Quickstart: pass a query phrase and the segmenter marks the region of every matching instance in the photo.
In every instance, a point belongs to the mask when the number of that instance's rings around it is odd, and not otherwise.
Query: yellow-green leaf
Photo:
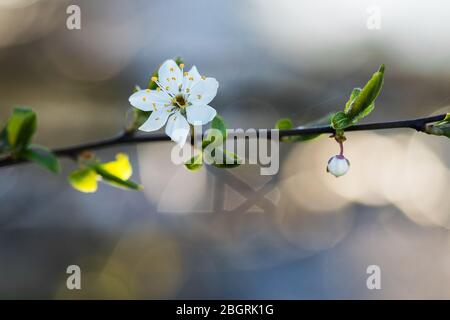
[[[331,119],[331,124],[334,129],[338,130],[342,130],[348,127],[352,124],[352,120],[351,119],[345,112],[341,111],[340,111],[336,113],[335,113]]]
[[[33,136],[36,130],[37,122],[37,118],[35,112],[30,109],[24,108],[16,108],[14,111],[7,124],[5,133],[6,135],[7,142],[14,152],[19,152],[25,148],[30,143]]]
[[[95,172],[99,175],[100,175],[104,182],[108,183],[116,187],[122,188],[124,189],[141,190],[142,186],[139,185],[132,181],[124,179],[112,174],[104,169],[103,169],[101,165],[99,165],[94,167]]]
[[[278,120],[275,126],[276,129],[281,130],[288,130],[293,128],[293,125],[291,119],[287,118],[283,118]]]
[[[219,132],[223,141],[225,141],[227,137],[227,127],[224,120],[218,113],[212,121],[210,127],[210,129],[214,129],[209,131],[209,133],[203,141],[202,146],[203,150],[205,148],[219,137]]]
[[[344,112],[346,112],[346,113],[350,111],[350,106],[351,108],[352,104],[361,92],[361,88],[354,88],[345,106]]]
[[[116,155],[116,160],[114,161],[108,162],[100,165],[100,167],[108,173],[121,179],[122,180],[127,180],[131,177],[132,173],[132,167],[129,161],[129,159],[127,155],[123,153],[120,153]]]
[[[202,168],[203,163],[202,158],[202,153],[200,153],[194,156],[184,164],[187,169],[191,171],[196,171]]]
[[[378,71],[374,73],[371,79],[367,83],[362,90],[354,89],[350,98],[352,101],[348,106],[346,104],[345,112],[354,124],[358,120],[368,115],[374,108],[373,104],[380,92],[383,84],[384,74],[384,65],[381,65]],[[352,96],[355,98],[352,100]]]
[[[436,122],[436,126],[437,125],[447,124],[450,123],[450,113],[447,113],[444,119],[440,121]]]
[[[73,188],[79,191],[86,193],[92,193],[97,191],[98,185],[98,180],[99,178],[97,173],[93,169],[89,168],[85,168],[83,169],[79,169],[74,171],[70,174],[68,179]]]

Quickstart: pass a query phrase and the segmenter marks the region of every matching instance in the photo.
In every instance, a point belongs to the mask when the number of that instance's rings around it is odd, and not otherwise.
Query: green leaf
[[[311,140],[320,136],[322,134],[301,134],[294,136],[286,137],[282,137],[280,141],[293,142],[303,142]],[[325,125],[330,123],[333,114],[329,114],[325,116],[310,122],[304,125],[295,128],[313,128],[319,126]],[[279,130],[288,130],[293,129],[293,125],[291,119],[287,118],[284,118],[277,121],[275,128]]]
[[[43,146],[35,145],[30,145],[27,149],[21,152],[19,156],[22,158],[26,159],[40,165],[45,168],[54,173],[59,173],[61,168],[60,169],[60,164],[58,159],[54,153],[47,148]]]
[[[220,148],[216,148],[215,151],[217,152],[221,152],[222,154],[222,159],[221,163],[217,162],[213,162],[213,165],[218,168],[229,169],[237,167],[242,164],[242,159],[240,158],[235,154],[226,150],[224,150]]]
[[[354,88],[345,106],[344,112],[349,112],[351,106],[354,101],[358,96],[362,90],[363,89],[358,88]]]
[[[279,119],[275,125],[275,129],[282,130],[289,130],[293,128],[293,125],[291,119],[287,118],[282,118],[284,119]],[[287,142],[291,142],[295,140],[293,139],[296,137],[281,137],[281,141]]]
[[[124,189],[141,190],[142,188],[143,187],[129,180],[125,180],[110,173],[104,169],[101,165],[98,165],[94,167],[93,168],[97,174],[101,176],[104,181],[114,186],[124,188]]]
[[[425,128],[425,132],[429,134],[440,136],[445,136],[449,138],[450,138],[450,113],[447,113],[445,118],[433,124],[428,124]]]
[[[438,136],[445,136],[449,138],[450,138],[450,123],[446,123],[438,125],[434,124],[427,125],[425,131],[426,133]]]
[[[118,153],[115,160],[104,163],[96,163],[100,168],[109,174],[117,177],[122,180],[128,180],[132,175],[133,169],[129,159],[128,155],[124,153]]]
[[[74,171],[69,175],[68,179],[73,188],[81,192],[88,193],[92,193],[97,191],[98,185],[97,173],[91,168],[83,168]]]
[[[358,89],[353,90],[350,98],[351,102],[347,102],[347,104],[345,108],[345,112],[354,124],[359,120],[368,115],[372,111],[374,107],[373,103],[378,96],[381,90],[383,84],[384,74],[384,65],[381,65],[378,71],[374,73],[371,79],[367,83],[362,90]]]
[[[202,157],[202,153],[197,154],[199,155],[194,156],[184,164],[187,169],[191,171],[196,171],[202,168],[203,164]]]
[[[30,109],[24,108],[16,108],[13,113],[8,122],[6,128],[6,132],[5,132],[7,141],[14,153],[20,153],[20,151],[26,148],[31,141],[32,137],[36,131],[37,123],[37,118],[35,112]]]
[[[99,162],[98,158],[89,157],[93,159],[83,162],[81,168],[72,172],[69,177],[69,181],[74,188],[82,192],[92,193],[96,191],[98,187],[98,181],[102,181],[119,188],[138,190],[142,190],[141,186],[129,180],[129,178],[132,174],[132,168],[127,155],[123,153],[118,153],[115,160],[104,163]]]
[[[210,129],[214,129],[219,131],[222,138],[222,141],[225,141],[227,137],[227,128],[226,124],[224,120],[221,116],[217,114],[213,120],[211,122]],[[202,142],[202,146],[203,150],[205,148],[215,140],[216,136],[213,132],[210,132]]]
[[[315,127],[329,124],[333,115],[334,114],[327,114],[327,115],[316,120],[309,122],[303,126],[299,126],[298,128],[313,128]],[[292,142],[303,142],[311,140],[316,138],[320,136],[322,134],[301,134],[303,135],[299,135],[290,137]]]
[[[437,125],[447,124],[450,123],[450,113],[447,113],[445,118],[443,120],[436,122],[436,126]]]
[[[444,124],[446,125],[441,125],[439,129],[441,130],[443,136],[447,136],[445,137],[450,138],[450,124]]]
[[[351,125],[355,124],[361,119],[365,117],[372,112],[375,106],[374,102],[373,101],[370,105],[365,108],[351,120]],[[352,92],[350,97],[347,103],[346,104],[345,111],[343,112],[347,113],[351,111],[351,109],[355,102],[357,97],[358,97],[362,90],[359,88],[355,88]]]
[[[208,139],[204,139],[202,142],[202,149],[204,149],[212,143],[214,142],[215,138],[215,136],[210,136],[212,137],[208,137]]]
[[[342,132],[346,128],[355,124],[360,120],[372,112],[375,106],[374,103],[382,88],[384,76],[384,65],[381,65],[379,69],[366,84],[363,89],[357,88],[353,89],[349,99],[346,104],[344,110],[334,114],[331,119],[331,126],[338,131]]]
[[[227,137],[227,128],[226,124],[224,120],[221,116],[217,114],[213,120],[212,119],[210,128],[213,129],[219,130],[222,136],[222,140],[225,141]]]
[[[341,111],[339,111],[332,116],[331,121],[331,125],[334,129],[339,130],[343,130],[348,127],[352,125],[352,120],[345,112]]]
[[[365,117],[370,114],[373,110],[376,104],[372,103],[367,107],[360,113],[355,117],[352,120],[352,124],[356,124],[357,122]]]
[[[212,129],[216,129],[220,131],[222,135],[223,139],[223,141],[225,141],[227,137],[227,128],[226,124],[224,120],[220,115],[216,115],[214,119],[213,119],[211,123],[211,127]]]
[[[282,130],[288,130],[293,128],[293,125],[291,119],[287,118],[283,118],[278,120],[275,126],[275,129]]]

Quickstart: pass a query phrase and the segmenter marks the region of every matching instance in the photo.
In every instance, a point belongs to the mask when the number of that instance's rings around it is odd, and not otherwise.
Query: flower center
[[[186,106],[186,100],[183,95],[179,94],[173,98],[173,102],[174,106],[179,106],[181,108],[185,108]]]

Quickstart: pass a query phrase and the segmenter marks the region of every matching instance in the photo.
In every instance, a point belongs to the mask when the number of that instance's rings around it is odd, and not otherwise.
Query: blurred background
[[[337,179],[325,172],[327,160],[339,151],[336,143],[325,135],[311,142],[281,145],[279,174],[261,177],[258,165],[246,165],[229,171],[208,167],[194,173],[170,162],[171,143],[165,142],[106,149],[97,153],[104,161],[112,160],[118,151],[128,152],[135,168],[133,178],[144,185],[144,192],[123,191],[103,184],[95,194],[88,195],[72,190],[65,177],[77,165],[65,158],[62,175],[53,175],[32,164],[0,169],[0,298],[97,299],[199,299],[203,298],[266,299],[363,299],[450,298],[450,203],[447,198],[450,185],[450,144],[448,139],[401,130],[349,133],[345,152],[352,165],[348,175]],[[182,55],[188,68],[195,64],[203,74],[217,78],[220,84],[218,95],[212,104],[232,128],[272,128],[278,118],[291,117],[297,126],[342,108],[353,87],[362,86],[382,62],[386,64],[385,86],[373,112],[364,122],[412,118],[450,111],[450,41],[450,4],[446,1],[342,1],[248,0],[244,1],[44,0],[0,0],[0,124],[4,124],[14,106],[29,106],[37,111],[39,124],[36,142],[55,148],[110,137],[123,127],[129,96],[135,84],[144,86],[153,70],[166,59]],[[66,289],[66,267],[75,264],[82,269],[82,291],[71,291]],[[73,3],[81,8],[81,30],[66,29],[66,8]],[[378,265],[381,269],[381,290],[367,290],[367,266]]]

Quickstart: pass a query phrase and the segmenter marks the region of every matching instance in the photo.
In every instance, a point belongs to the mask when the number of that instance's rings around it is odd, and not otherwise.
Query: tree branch
[[[53,152],[59,157],[66,157],[74,159],[82,152],[86,150],[96,150],[114,146],[138,143],[165,141],[171,141],[167,135],[156,134],[137,136],[134,134],[125,131],[114,137],[99,141],[62,148],[54,149]],[[426,117],[409,120],[405,120],[386,122],[382,122],[356,125],[346,128],[345,131],[354,131],[377,130],[387,129],[406,128],[413,129],[424,132],[426,124],[436,122],[444,119],[447,114],[442,114],[436,116]],[[300,127],[293,129],[279,131],[279,138],[306,134],[319,134],[328,133],[332,134],[336,131],[329,125],[327,126],[305,127]],[[0,159],[0,167],[5,167],[28,162],[27,160],[7,158]],[[267,137],[271,139],[270,129],[267,129]],[[260,130],[256,133],[259,137]]]

